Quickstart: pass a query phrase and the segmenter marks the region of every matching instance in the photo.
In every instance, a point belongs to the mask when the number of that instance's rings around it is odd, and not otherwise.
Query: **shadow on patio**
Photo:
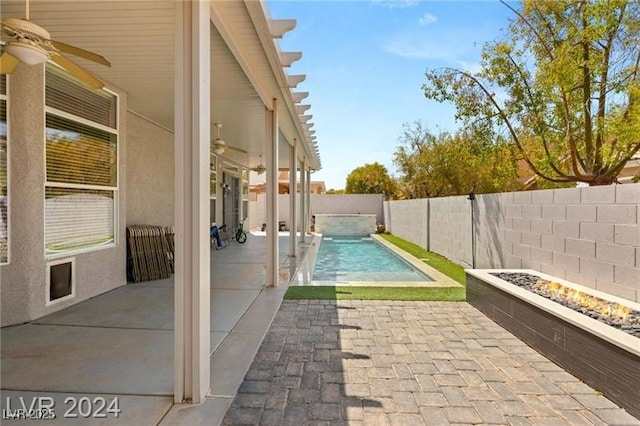
[[[6,408],[7,398],[11,398],[12,409],[21,408],[20,396],[29,407],[35,396],[55,398],[56,424],[68,424],[72,419],[64,418],[64,413],[72,407],[69,398],[104,398],[108,406],[117,396],[121,412],[118,419],[103,409],[108,418],[101,420],[110,424],[157,424],[166,416],[173,404],[174,345],[173,340],[174,292],[172,279],[126,285],[33,322],[1,329],[1,345],[2,409]],[[281,287],[265,289],[265,237],[250,235],[246,244],[242,245],[233,242],[227,249],[211,252],[211,398],[204,403],[221,419],[235,394],[282,300],[290,276],[304,257],[304,245],[296,259],[288,257],[289,233],[280,235],[280,267]],[[90,420],[100,424],[100,419],[78,419],[84,425]],[[78,407],[72,413],[78,414]]]

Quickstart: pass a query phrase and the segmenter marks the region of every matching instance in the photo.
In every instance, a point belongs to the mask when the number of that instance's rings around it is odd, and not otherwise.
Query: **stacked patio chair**
[[[175,233],[174,226],[167,226],[165,229],[165,233],[168,246],[168,254],[170,265],[170,269],[171,273],[175,273],[175,261],[174,257],[175,249],[175,243],[174,239]]]
[[[167,227],[147,225],[132,225],[127,228],[128,252],[128,259],[127,266],[129,278],[134,282],[141,282],[169,278],[173,270],[173,227]]]

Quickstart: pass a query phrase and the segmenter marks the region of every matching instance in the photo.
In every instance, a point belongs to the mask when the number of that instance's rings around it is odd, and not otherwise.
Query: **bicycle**
[[[229,245],[229,236],[227,230],[227,226],[228,225],[224,224],[219,227],[213,224],[210,228],[210,238],[211,246],[219,250]]]
[[[238,243],[242,244],[246,242],[247,238],[246,230],[245,232],[244,229],[244,223],[246,219],[245,217],[239,224],[239,226],[235,233],[235,239]]]

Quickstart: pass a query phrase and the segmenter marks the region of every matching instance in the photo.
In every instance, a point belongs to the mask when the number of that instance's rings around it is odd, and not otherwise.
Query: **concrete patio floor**
[[[1,329],[1,397],[3,409],[7,398],[11,398],[15,406],[21,396],[30,403],[36,395],[55,398],[57,419],[47,424],[69,424],[75,420],[62,417],[70,403],[65,403],[66,397],[101,397],[108,401],[119,398],[120,418],[94,419],[75,419],[80,424],[156,425],[164,419],[180,419],[180,406],[173,407],[173,278],[166,280],[129,284],[30,323]],[[250,234],[247,243],[243,245],[232,242],[228,248],[211,251],[211,396],[203,406],[212,411],[210,420],[214,425],[221,420],[237,390],[283,298],[290,276],[303,258],[307,245],[302,246],[298,258],[288,257],[289,235],[281,233],[279,254],[281,287],[265,288],[266,238]]]

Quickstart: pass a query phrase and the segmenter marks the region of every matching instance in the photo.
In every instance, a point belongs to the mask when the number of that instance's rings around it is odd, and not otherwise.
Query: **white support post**
[[[297,220],[296,216],[297,210],[296,206],[297,186],[297,141],[294,137],[293,144],[290,148],[289,155],[289,214],[290,222],[289,226],[290,232],[290,238],[289,242],[290,246],[289,255],[293,257],[297,256]]]
[[[267,111],[267,132],[268,138],[267,142],[266,159],[267,166],[266,175],[266,184],[267,212],[266,216],[267,262],[266,266],[267,270],[267,286],[274,287],[278,285],[279,277],[279,261],[278,256],[279,250],[278,229],[278,176],[279,172],[278,155],[279,135],[278,112],[278,106],[277,99],[273,99],[272,111]]]
[[[306,173],[306,184],[307,186],[305,194],[306,194],[305,207],[306,216],[305,221],[305,232],[310,232],[310,220],[311,212],[310,208],[311,186],[311,170],[307,168]]]
[[[216,155],[216,189],[215,187],[216,195],[216,204],[215,209],[216,225],[219,226],[223,225],[225,221],[224,217],[223,202],[224,192],[221,186],[224,177],[223,170],[223,161],[221,155]]]
[[[175,232],[174,379],[174,402],[201,403],[210,389],[210,262],[209,231],[209,165],[210,119],[210,7],[208,2],[185,1],[175,3],[176,17],[175,42],[175,132],[174,143],[175,161]]]
[[[306,188],[306,174],[305,170],[306,164],[306,157],[303,157],[303,160],[301,161],[300,176],[301,181],[300,182],[300,242],[305,244],[306,230],[306,225],[305,221],[306,217],[306,204],[305,200]]]

